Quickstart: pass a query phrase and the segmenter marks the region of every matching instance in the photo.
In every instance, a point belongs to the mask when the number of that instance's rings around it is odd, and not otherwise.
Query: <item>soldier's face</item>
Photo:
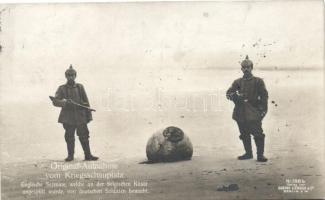
[[[66,78],[69,83],[73,83],[74,82],[76,78],[76,74],[72,73],[70,74],[69,72],[67,75],[66,73]]]
[[[241,69],[244,74],[250,74],[252,71],[252,66],[242,66],[242,68]]]

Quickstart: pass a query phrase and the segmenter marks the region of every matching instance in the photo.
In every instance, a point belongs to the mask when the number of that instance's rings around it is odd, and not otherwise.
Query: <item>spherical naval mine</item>
[[[158,131],[152,135],[149,139],[147,143],[146,150],[147,157],[149,161],[154,162],[170,162],[184,160],[190,160],[192,156],[193,152],[193,147],[189,137],[185,135],[181,129],[177,127],[170,126],[163,130]]]

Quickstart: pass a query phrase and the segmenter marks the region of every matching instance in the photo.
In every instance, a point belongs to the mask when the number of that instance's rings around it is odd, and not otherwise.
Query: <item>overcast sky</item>
[[[197,68],[234,68],[239,67],[239,63],[247,53],[255,64],[255,68],[264,67],[324,67],[324,6],[322,1],[268,1],[266,2],[208,2],[192,3],[188,2],[138,3],[62,4],[15,4],[1,6],[1,39],[2,51],[0,55],[2,88],[18,87],[20,81],[20,88],[26,84],[58,84],[58,78],[60,74],[60,81],[64,81],[63,72],[72,63],[79,71],[97,74],[106,73],[114,73],[119,70],[131,71],[164,69],[179,70]]]
[[[284,66],[289,67],[306,66],[322,66],[324,49],[323,6],[322,1],[276,1],[272,2],[238,2],[178,3],[174,2],[166,3],[83,4],[39,5],[12,5],[2,13],[2,39],[3,50],[6,55],[10,55],[15,64],[20,65],[25,63],[34,66],[53,65],[57,67],[71,63],[99,66],[124,66],[129,65],[154,67],[160,65],[170,67],[184,66],[195,67],[230,67],[235,65],[248,53],[257,66]]]

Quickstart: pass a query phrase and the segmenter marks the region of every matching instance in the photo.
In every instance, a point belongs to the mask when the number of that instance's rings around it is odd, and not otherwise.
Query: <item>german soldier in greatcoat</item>
[[[85,160],[96,160],[99,158],[92,155],[90,150],[89,141],[89,131],[87,125],[92,119],[91,111],[84,108],[76,105],[75,103],[85,106],[89,107],[89,102],[83,85],[75,82],[76,75],[76,71],[72,67],[70,64],[70,68],[66,70],[65,75],[67,83],[58,87],[55,96],[56,101],[53,101],[53,105],[62,108],[59,117],[58,122],[63,124],[65,131],[65,140],[67,144],[68,157],[64,161],[72,161],[74,158],[75,136],[75,130],[78,136],[85,155]]]
[[[241,69],[243,73],[243,77],[235,80],[227,91],[226,94],[227,99],[231,100],[235,103],[235,107],[233,113],[233,118],[237,123],[239,128],[240,134],[240,139],[242,140],[244,147],[246,153],[238,157],[239,160],[249,159],[253,158],[251,142],[251,138],[250,133],[254,136],[257,152],[257,161],[261,162],[265,162],[268,160],[264,156],[264,152],[265,136],[263,132],[262,125],[262,120],[265,116],[267,112],[268,108],[268,93],[265,86],[263,79],[256,77],[252,75],[253,64],[251,60],[250,61],[247,55],[246,58],[241,64]]]

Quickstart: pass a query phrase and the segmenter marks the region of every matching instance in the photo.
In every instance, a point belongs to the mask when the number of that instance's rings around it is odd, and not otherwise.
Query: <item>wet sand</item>
[[[111,164],[118,165],[118,171],[124,174],[124,178],[113,178],[108,181],[124,181],[133,184],[134,180],[149,183],[144,187],[138,187],[147,189],[148,193],[140,194],[65,194],[23,195],[22,182],[69,182],[78,180],[85,185],[104,180],[93,178],[67,180],[61,177],[57,179],[46,178],[46,174],[58,172],[50,167],[55,163],[67,164],[62,161],[66,154],[62,125],[56,123],[58,110],[50,105],[46,97],[38,102],[10,103],[2,102],[2,113],[6,113],[6,117],[2,116],[1,165],[1,183],[2,199],[167,199],[308,199],[324,197],[324,129],[323,80],[322,71],[294,72],[265,72],[261,71],[256,74],[263,76],[270,94],[268,115],[262,123],[266,136],[266,146],[265,153],[270,161],[266,163],[259,163],[254,159],[240,162],[236,158],[243,150],[235,122],[231,118],[233,104],[225,99],[224,91],[239,73],[223,72],[228,76],[221,76],[216,80],[211,79],[211,72],[197,73],[194,79],[192,74],[186,74],[178,80],[176,76],[161,84],[165,97],[159,110],[148,110],[141,103],[147,100],[135,96],[135,110],[120,110],[128,104],[121,104],[119,109],[112,110],[99,100],[94,92],[89,92],[92,105],[98,110],[94,115],[94,121],[89,124],[92,152],[100,157],[99,162],[86,162],[106,165]],[[147,140],[153,132],[170,125],[179,126],[191,138],[194,148],[193,160],[171,163],[139,164],[146,160],[145,147]],[[314,187],[310,192],[286,193],[280,190],[278,186],[287,186],[286,181],[291,181],[296,179],[303,180],[308,187]],[[105,173],[113,171],[105,169],[72,169],[58,173]],[[197,94],[190,97],[192,103],[188,110],[173,107],[173,97],[177,97],[176,104],[180,105],[189,94]],[[82,150],[76,139],[76,160],[69,164],[84,164]],[[233,191],[217,191],[219,187],[237,184],[240,189]],[[209,98],[213,91],[218,97],[217,104],[201,103]],[[175,81],[181,81],[177,88],[170,89]],[[152,94],[154,85],[148,93]]]

